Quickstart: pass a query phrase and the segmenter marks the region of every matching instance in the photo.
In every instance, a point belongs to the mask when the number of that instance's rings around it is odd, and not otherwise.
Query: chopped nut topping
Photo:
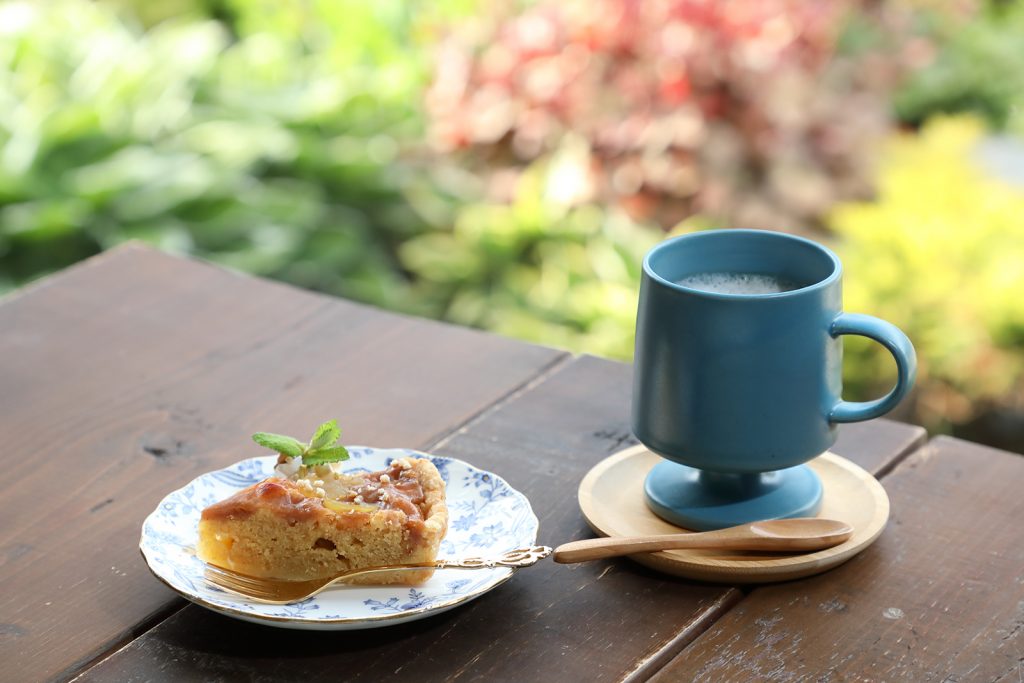
[[[382,484],[386,484],[390,482],[390,478],[388,474],[384,474],[380,475],[379,480]]]

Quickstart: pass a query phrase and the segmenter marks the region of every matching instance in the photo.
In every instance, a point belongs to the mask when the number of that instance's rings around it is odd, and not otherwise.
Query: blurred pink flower
[[[426,100],[432,145],[441,155],[461,151],[484,172],[521,168],[558,150],[569,133],[586,141],[591,159],[582,162],[597,172],[596,193],[603,201],[624,207],[638,218],[652,219],[669,226],[695,212],[709,212],[721,219],[754,227],[797,228],[810,226],[834,200],[866,192],[869,143],[890,125],[885,94],[899,68],[836,57],[837,40],[847,13],[859,4],[851,0],[819,3],[802,0],[541,0],[516,15],[495,4],[496,11],[466,27],[454,27],[438,48],[435,75]]]

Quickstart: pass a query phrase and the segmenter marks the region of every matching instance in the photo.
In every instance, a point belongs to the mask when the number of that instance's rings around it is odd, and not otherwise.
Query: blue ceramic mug
[[[632,422],[635,434],[648,449],[667,459],[653,468],[644,485],[648,504],[660,517],[685,528],[707,530],[763,519],[814,515],[820,507],[822,488],[819,479],[804,463],[826,451],[835,441],[838,423],[873,419],[891,410],[912,387],[917,366],[912,343],[897,327],[875,317],[842,312],[841,263],[833,251],[806,239],[782,233],[752,230],[718,230],[684,235],[656,245],[644,259],[637,322]],[[869,402],[848,402],[841,399],[842,334],[864,335],[884,345],[896,360],[898,375],[895,387],[885,397]],[[700,284],[733,275],[778,284],[778,293],[754,293],[735,281],[724,290]]]

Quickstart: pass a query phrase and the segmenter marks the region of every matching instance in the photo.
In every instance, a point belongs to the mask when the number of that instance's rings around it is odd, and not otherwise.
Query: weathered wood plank
[[[925,443],[927,436],[926,430],[919,426],[883,419],[876,419],[871,421],[841,425],[837,442],[831,450],[836,453],[851,460],[878,477],[883,476],[899,463],[906,456]]]
[[[348,443],[427,446],[566,356],[560,352],[423,320],[402,317],[131,246],[87,262],[0,302],[0,460],[5,472],[0,487],[0,680],[27,681],[70,674],[129,638],[182,601],[149,575],[136,550],[141,522],[163,496],[201,473],[262,452],[247,437],[258,429],[303,435],[324,418],[339,417]]]
[[[189,606],[86,673],[81,680],[198,679],[263,676],[287,680],[336,680],[342,671],[346,681],[409,680],[543,680],[548,678],[616,680],[635,669],[683,630],[701,631],[703,622],[740,594],[729,588],[697,585],[662,577],[625,561],[567,566],[546,562],[517,574],[510,582],[481,598],[450,613],[406,625],[357,633],[325,633],[292,632],[241,623]],[[587,469],[616,447],[616,434],[628,404],[629,367],[586,357],[562,367],[539,384],[488,414],[435,449],[495,471],[528,495],[541,523],[540,541],[550,545],[589,534],[575,502],[575,486]]]
[[[783,680],[904,681],[1018,681],[1024,670],[1024,539],[1024,457],[947,438],[938,438],[912,455],[883,480],[892,502],[891,524],[874,546],[838,569],[812,579],[756,589],[665,668],[655,681],[703,680],[715,681]]]
[[[264,678],[272,680],[381,680],[582,680],[605,681],[646,677],[692,640],[741,595],[736,589],[686,582],[654,573],[626,559],[579,565],[558,565],[548,562],[521,572],[501,588],[460,609],[423,621],[375,631],[328,634],[289,632],[233,621],[189,606],[86,673],[81,680],[93,681]],[[541,523],[540,541],[551,545],[592,535],[579,513],[575,494],[579,480],[594,463],[633,442],[629,429],[630,367],[585,356],[572,362],[438,445],[437,451],[496,471],[529,496]],[[916,429],[895,425],[861,448],[857,441],[847,441],[842,453],[856,459],[871,459],[886,451],[894,458]]]

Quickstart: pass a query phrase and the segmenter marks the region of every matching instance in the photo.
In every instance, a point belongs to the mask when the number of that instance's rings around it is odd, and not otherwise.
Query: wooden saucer
[[[855,532],[848,541],[838,546],[818,552],[794,555],[782,555],[744,551],[706,550],[676,550],[634,555],[630,558],[657,571],[698,580],[733,583],[768,583],[810,576],[841,564],[866,548],[881,534],[889,517],[889,501],[885,490],[872,475],[848,460],[829,451],[807,464],[821,477],[824,492],[820,517],[844,521],[854,526]],[[598,463],[582,480],[578,493],[579,504],[589,526],[601,536],[628,536],[678,533],[687,531],[658,518],[647,506],[644,499],[643,484],[649,470],[662,459],[641,445],[621,451]]]

